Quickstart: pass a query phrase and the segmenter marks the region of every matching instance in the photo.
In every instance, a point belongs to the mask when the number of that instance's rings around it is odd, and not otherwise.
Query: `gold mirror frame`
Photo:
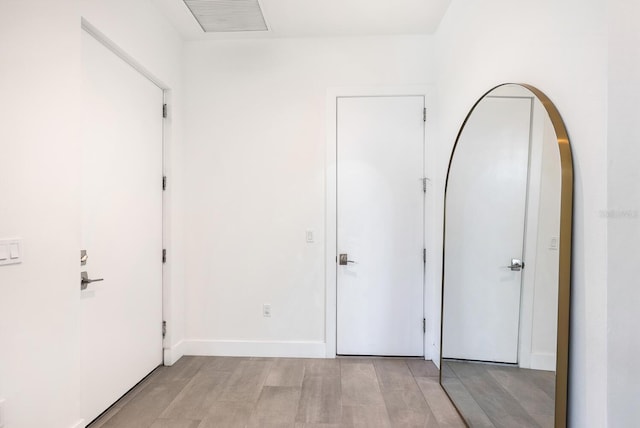
[[[560,157],[561,173],[561,193],[559,247],[558,305],[557,322],[556,382],[555,399],[555,428],[565,428],[567,424],[568,378],[570,321],[571,267],[572,245],[573,180],[573,168],[571,148],[567,131],[563,121],[557,109],[551,100],[541,91],[532,85],[517,83],[505,83],[493,87],[479,98],[468,113],[457,135],[449,162],[446,175],[444,201],[441,305],[440,368],[439,382],[442,386],[442,350],[443,342],[442,338],[444,314],[444,291],[446,223],[446,203],[448,182],[453,158],[465,126],[478,104],[490,93],[500,87],[508,85],[517,85],[527,89],[535,95],[544,107],[551,121],[556,135]],[[456,409],[460,412],[446,389],[445,392]]]

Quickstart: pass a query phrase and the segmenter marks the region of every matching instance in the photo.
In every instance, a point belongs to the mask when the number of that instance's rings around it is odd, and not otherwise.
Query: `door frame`
[[[133,57],[92,24],[85,18],[81,16],[81,31],[84,31],[160,89],[163,94],[163,103],[169,105],[169,114],[172,98],[172,92],[171,88]],[[168,262],[170,257],[170,251],[166,263],[162,265],[162,282],[161,286],[162,300],[162,320],[167,322],[166,334],[162,341],[162,357],[164,365],[171,365],[183,355],[172,354],[172,326],[176,324],[172,320],[172,303],[170,299],[171,279],[171,273]],[[162,192],[162,238],[162,247],[167,248],[171,243],[171,219],[169,210],[171,198],[171,186],[167,186],[166,190]],[[170,162],[172,126],[171,113],[162,122],[162,175],[167,176],[167,166]],[[162,114],[162,106],[158,106],[158,114]],[[161,177],[158,177],[158,185],[161,185]],[[157,257],[160,261],[160,253]]]
[[[536,97],[532,94],[531,122],[530,127],[531,131],[527,177],[526,208],[524,224],[523,259],[530,268],[523,270],[521,291],[519,336],[518,347],[518,367],[523,368],[542,370],[555,370],[557,353],[550,354],[533,352],[532,344],[534,325],[534,298],[536,283],[536,277],[537,257],[539,248],[545,246],[546,242],[540,242],[538,232],[540,215],[539,213],[541,193],[542,160],[542,153],[544,149],[544,137],[542,129],[544,120],[547,114],[542,104],[536,101]]]
[[[436,320],[437,310],[435,290],[436,269],[429,262],[432,254],[436,254],[435,243],[433,239],[434,233],[433,215],[435,204],[434,195],[430,188],[431,176],[434,169],[431,143],[433,140],[434,126],[426,126],[434,122],[430,113],[434,91],[432,86],[390,86],[388,87],[335,87],[327,89],[326,106],[326,115],[325,194],[325,352],[326,358],[335,358],[337,343],[337,266],[336,262],[337,252],[337,100],[343,97],[388,97],[423,96],[427,112],[423,144],[424,148],[424,168],[427,179],[427,191],[425,197],[423,238],[427,252],[427,260],[423,282],[423,316],[426,320],[426,332],[424,338],[424,360],[435,359],[437,347],[435,344],[437,324]]]

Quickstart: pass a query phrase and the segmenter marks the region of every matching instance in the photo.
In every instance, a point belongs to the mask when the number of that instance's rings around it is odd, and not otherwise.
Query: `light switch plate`
[[[18,243],[10,243],[9,246],[9,252],[10,258],[11,260],[15,260],[20,258],[20,247]]]
[[[0,240],[0,266],[4,265],[17,264],[22,263],[22,240],[18,238],[14,239],[8,239]]]

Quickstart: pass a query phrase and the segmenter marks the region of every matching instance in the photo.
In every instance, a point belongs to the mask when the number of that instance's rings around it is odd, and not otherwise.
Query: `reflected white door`
[[[81,291],[80,339],[81,393],[80,403],[82,418],[89,423],[162,362],[162,113],[163,91],[88,34],[82,31],[83,130],[82,139],[82,248],[87,250],[88,258],[85,266],[80,267],[91,279],[104,278]]]
[[[422,356],[424,352],[423,343],[423,298],[424,196],[421,179],[424,173],[424,123],[423,118],[424,96],[399,96],[395,97],[363,97],[339,98],[337,106],[337,248],[339,254],[347,254],[350,261],[347,265],[337,264],[337,354],[344,355]]]
[[[531,98],[486,97],[476,108],[464,129],[454,155],[449,178],[446,203],[445,268],[446,287],[444,291],[443,358],[449,358],[509,363],[517,363],[522,271],[513,271],[508,268],[512,259],[522,259],[523,248],[530,135]]]

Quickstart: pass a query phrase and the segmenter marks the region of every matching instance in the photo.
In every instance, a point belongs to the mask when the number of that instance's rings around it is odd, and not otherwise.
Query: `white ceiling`
[[[220,39],[258,37],[315,37],[418,34],[434,34],[451,0],[259,0],[269,29],[265,32],[254,31],[248,32],[214,33],[205,33],[195,19],[182,0],[151,0],[168,18],[183,37],[189,40]]]

